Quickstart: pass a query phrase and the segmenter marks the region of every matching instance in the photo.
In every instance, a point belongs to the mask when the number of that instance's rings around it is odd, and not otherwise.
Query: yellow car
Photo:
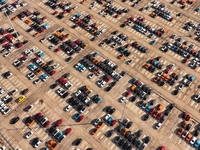
[[[20,103],[24,101],[26,97],[24,96],[22,96],[18,98],[18,102]]]

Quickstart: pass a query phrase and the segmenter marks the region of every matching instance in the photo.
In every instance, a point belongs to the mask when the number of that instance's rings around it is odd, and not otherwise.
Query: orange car
[[[186,128],[187,124],[186,120],[185,122],[184,120],[181,124],[182,129],[183,128]]]
[[[128,132],[128,129],[127,128],[123,128],[121,131],[121,134],[124,135]]]
[[[124,55],[122,54],[118,56],[118,59],[123,59],[124,57]]]
[[[133,91],[135,90],[137,86],[136,85],[132,85],[134,86],[131,86],[130,90]]]
[[[91,133],[92,135],[96,134],[96,133],[98,129],[99,128],[94,128]]]
[[[181,134],[185,131],[184,130],[183,128],[179,128],[177,131],[178,136],[179,135],[183,135]]]
[[[161,78],[157,77],[154,77],[153,80],[156,84],[157,82],[157,81]]]
[[[101,128],[103,126],[104,122],[100,121],[97,126],[97,128]]]
[[[145,66],[146,70],[147,69],[152,65],[149,63],[147,63]]]
[[[31,117],[27,124],[27,126],[32,126],[35,122],[36,121],[32,118]]]
[[[31,19],[29,18],[25,20],[25,23],[29,25],[33,23]]]
[[[83,4],[87,1],[85,0],[83,0],[79,3]]]
[[[192,134],[188,133],[185,139],[185,140],[189,142],[191,140],[192,136]]]
[[[156,110],[155,110],[152,115],[155,119],[158,114],[158,111]]]
[[[51,149],[49,150],[54,150],[58,147],[58,143],[56,141],[52,140],[50,140],[50,141],[47,146],[49,146],[47,147]]]
[[[38,70],[38,72],[37,70],[35,74],[38,75],[42,74],[42,70]]]
[[[67,39],[69,36],[70,38],[70,34],[68,33],[65,35]]]
[[[14,21],[18,19],[18,17],[16,16],[11,19],[12,20]]]
[[[158,110],[162,110],[164,108],[164,104],[158,104],[157,108]]]
[[[39,33],[37,32],[32,36],[34,37],[38,37],[39,35]]]

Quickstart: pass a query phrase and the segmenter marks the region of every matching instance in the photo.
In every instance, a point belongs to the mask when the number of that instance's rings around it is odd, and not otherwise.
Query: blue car
[[[98,97],[95,102],[95,103],[99,104],[102,100],[102,97]]]
[[[150,38],[151,38],[155,35],[152,33],[147,36]]]
[[[38,54],[39,57],[42,57],[46,54],[42,51],[40,51]]]
[[[28,68],[31,69],[36,65],[32,63],[32,64],[29,65]]]
[[[78,18],[81,16],[80,12],[79,14],[78,12],[75,16]]]
[[[92,55],[95,57],[99,55],[99,54],[100,53],[96,52]]]
[[[131,82],[133,85],[138,79],[137,78],[133,78]]]
[[[146,7],[144,8],[147,10],[148,10],[152,7],[149,5]]]
[[[78,114],[74,115],[73,118],[76,122],[77,121],[81,115],[79,112]]]
[[[148,105],[145,110],[147,112],[149,112],[151,108],[151,107],[152,106]]]
[[[157,42],[154,40],[149,43],[152,45],[153,45]]]
[[[200,144],[200,140],[196,140],[194,144],[194,147],[197,148],[198,148]]]
[[[58,139],[59,139],[59,136],[60,138],[63,134],[61,130],[60,132],[56,134],[55,138]]]
[[[110,116],[107,121],[108,125],[109,124],[113,121],[114,117]]]

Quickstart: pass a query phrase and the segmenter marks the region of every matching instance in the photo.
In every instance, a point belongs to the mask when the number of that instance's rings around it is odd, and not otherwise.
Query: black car
[[[76,139],[73,143],[73,145],[77,146],[81,144],[80,143],[84,140],[81,138]]]
[[[12,124],[14,124],[19,121],[20,118],[18,117],[16,117],[12,119]]]
[[[115,130],[110,130],[106,132],[105,135],[107,137],[111,137],[113,135],[114,131]]]
[[[2,75],[6,78],[10,78],[9,77],[12,73],[9,71],[6,72]]]
[[[117,145],[120,147],[122,147],[125,143],[126,142],[125,139],[121,139]]]
[[[127,139],[128,139],[131,134],[131,131],[129,131],[123,136]]]
[[[119,142],[121,138],[119,137],[121,136],[116,136],[115,138],[114,136],[113,142],[117,145]]]
[[[144,141],[144,143],[148,144],[150,142],[151,138],[150,136],[146,136],[143,141]]]
[[[6,104],[7,104],[13,100],[13,98],[11,97],[9,98],[5,101],[3,102]]]
[[[26,94],[29,90],[28,88],[26,89],[25,89],[22,91],[21,92],[22,95]]]
[[[143,134],[143,130],[138,130],[136,133],[136,135],[138,138]]]
[[[126,125],[126,128],[130,128],[132,126],[133,122],[129,121]]]

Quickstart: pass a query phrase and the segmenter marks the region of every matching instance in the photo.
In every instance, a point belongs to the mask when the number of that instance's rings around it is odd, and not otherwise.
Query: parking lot
[[[108,2],[101,0],[80,0],[59,2],[52,0],[24,0],[20,2],[12,0],[9,5],[3,4],[1,9],[0,38],[1,47],[0,76],[0,109],[1,113],[0,143],[1,149],[35,149],[44,150],[48,147],[49,149],[92,150],[115,150],[119,149],[128,150],[132,149],[163,150],[173,149],[188,150],[199,149],[200,142],[199,131],[200,94],[199,87],[200,56],[199,51],[199,27],[198,20],[200,2],[191,0],[184,0],[180,2],[172,0],[162,1],[127,0]]]

